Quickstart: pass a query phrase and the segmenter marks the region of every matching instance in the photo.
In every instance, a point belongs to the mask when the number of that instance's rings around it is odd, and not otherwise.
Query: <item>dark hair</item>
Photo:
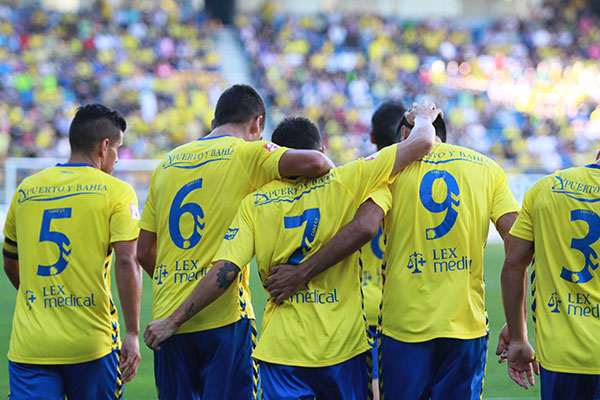
[[[258,116],[263,116],[260,129],[264,129],[266,114],[266,110],[264,102],[260,95],[253,87],[243,84],[236,84],[224,91],[219,98],[215,110],[214,125],[217,127],[229,123],[235,123],[239,124],[248,122]]]
[[[433,125],[435,129],[436,135],[444,144],[447,139],[447,135],[445,122],[441,115],[437,115],[439,116],[434,120]],[[398,134],[400,131],[400,127],[405,126],[410,129],[412,129],[414,125],[409,124],[405,117],[403,117],[398,128]]]
[[[400,101],[388,101],[384,103],[376,110],[371,119],[371,129],[376,146],[380,149],[395,143],[399,141],[399,124],[403,117],[406,110]]]
[[[71,123],[69,131],[69,140],[72,151],[81,151],[86,152],[91,150],[100,142],[108,138],[111,144],[115,143],[120,137],[121,133],[125,131],[127,126],[124,118],[118,111],[110,109],[100,104],[89,104],[78,108],[74,118]]]
[[[288,117],[278,124],[272,135],[272,142],[278,145],[294,149],[320,150],[322,146],[321,135],[317,126],[305,117],[298,116],[296,117]]]

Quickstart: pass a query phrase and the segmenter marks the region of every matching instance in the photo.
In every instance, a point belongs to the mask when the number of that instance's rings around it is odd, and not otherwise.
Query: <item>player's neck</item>
[[[220,126],[219,126],[212,130],[206,137],[214,137],[228,135],[240,138],[245,139],[247,130],[244,125],[236,124],[225,124]]]
[[[94,167],[100,169],[100,161],[99,159],[95,159],[92,157],[86,154],[76,153],[72,153],[68,161],[69,164],[89,164]]]

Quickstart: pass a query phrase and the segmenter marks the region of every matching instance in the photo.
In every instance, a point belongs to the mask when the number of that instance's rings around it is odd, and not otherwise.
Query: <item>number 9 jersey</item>
[[[527,191],[523,201],[523,208],[510,232],[515,237],[534,242],[535,252],[535,261],[531,270],[531,287],[533,295],[532,312],[535,330],[536,356],[543,368],[557,372],[584,374],[600,374],[600,360],[598,356],[600,323],[600,272],[598,268],[600,259],[600,166],[592,164],[585,167],[572,168],[556,172],[543,178]]]
[[[58,164],[25,179],[19,186],[10,206],[4,229],[5,238],[4,255],[10,258],[18,258],[20,283],[17,296],[8,357],[13,362],[36,364],[71,364],[85,362],[101,358],[120,346],[117,312],[111,297],[110,284],[110,269],[112,262],[111,243],[137,239],[139,216],[135,192],[131,186],[87,164]]]
[[[393,198],[392,208],[386,216],[384,225],[387,241],[383,265],[382,334],[404,342],[422,342],[437,338],[475,339],[487,334],[487,317],[484,303],[483,250],[488,234],[490,219],[494,222],[503,215],[520,209],[510,190],[504,172],[493,160],[470,149],[443,143],[436,143],[433,150],[426,156],[407,167],[390,186]]]

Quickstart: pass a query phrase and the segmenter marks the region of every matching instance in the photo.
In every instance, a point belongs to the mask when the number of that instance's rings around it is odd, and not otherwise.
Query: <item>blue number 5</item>
[[[575,283],[584,283],[590,281],[593,277],[591,270],[596,270],[598,267],[598,263],[593,263],[591,257],[598,258],[597,253],[592,249],[591,245],[595,243],[600,237],[600,216],[591,210],[571,210],[571,221],[581,220],[587,223],[589,227],[588,234],[584,237],[579,239],[573,238],[570,247],[579,251],[585,255],[585,266],[579,271],[572,271],[563,266],[561,273],[561,277],[567,281]]]
[[[44,210],[40,234],[39,238],[39,242],[50,242],[55,243],[58,247],[60,252],[58,261],[51,265],[38,265],[37,275],[42,276],[51,276],[59,274],[64,271],[68,263],[68,258],[71,253],[69,238],[65,234],[54,231],[50,231],[50,227],[52,219],[58,219],[71,218],[71,208],[61,208],[57,209],[50,209]]]
[[[169,214],[169,233],[174,244],[181,249],[189,249],[197,245],[202,237],[200,231],[205,228],[205,223],[202,221],[204,217],[204,213],[200,205],[191,202],[182,205],[183,201],[188,194],[193,191],[202,187],[202,179],[197,179],[186,184],[179,190],[173,199]],[[193,232],[189,238],[183,238],[180,228],[180,223],[181,217],[186,213],[190,213],[194,220],[194,227]]]
[[[458,214],[457,209],[453,208],[452,205],[459,206],[460,204],[458,197],[460,193],[457,181],[449,172],[441,170],[432,170],[425,174],[420,185],[420,198],[421,202],[426,209],[433,213],[441,213],[447,211],[444,219],[438,226],[426,229],[426,239],[429,240],[441,238],[449,232],[456,222]],[[447,193],[446,198],[443,202],[439,203],[434,200],[432,192],[434,183],[438,179],[442,179],[445,183],[447,187]]]
[[[302,262],[306,255],[311,249],[310,244],[314,241],[320,220],[320,213],[318,208],[313,208],[309,209],[306,209],[300,216],[284,217],[284,227],[287,229],[301,227],[305,221],[306,223],[300,247],[296,249],[290,257],[288,261],[289,264],[296,265]]]

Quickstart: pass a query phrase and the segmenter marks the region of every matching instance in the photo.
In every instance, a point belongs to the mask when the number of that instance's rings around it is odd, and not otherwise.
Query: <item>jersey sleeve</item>
[[[258,141],[254,142],[248,142],[241,146],[238,154],[244,170],[248,176],[249,180],[256,189],[271,181],[280,178],[279,167],[279,162],[282,156],[288,149],[266,141]]]
[[[368,198],[366,196],[376,188],[391,183],[396,178],[390,176],[392,172],[396,157],[397,145],[391,145],[367,157],[356,160],[338,168],[338,175],[343,185],[347,188],[354,198],[357,203],[361,203]]]
[[[494,180],[494,190],[492,199],[491,218],[494,223],[495,224],[499,218],[508,213],[514,212],[518,212],[520,207],[509,188],[507,177],[501,167],[497,165],[495,165],[496,170]]]
[[[513,236],[530,241],[534,241],[533,222],[533,217],[534,203],[543,181],[539,181],[527,191],[523,200],[523,205],[519,214],[509,233]]]
[[[383,210],[386,215],[391,208],[392,204],[392,195],[388,185],[384,185],[376,189],[367,195],[366,200],[370,199],[376,204]]]
[[[3,246],[3,255],[9,258],[14,259],[18,259],[17,236],[16,224],[15,209],[17,201],[18,193],[18,189],[13,198],[5,221],[4,232],[5,240]]]
[[[139,222],[139,227],[144,230],[151,232],[156,233],[157,229],[156,224],[156,214],[155,203],[154,188],[156,169],[152,176],[147,198],[143,208],[141,218]]]
[[[216,254],[213,258],[213,264],[220,260],[225,260],[233,263],[242,269],[250,262],[254,255],[255,249],[255,244],[254,235],[255,233],[253,220],[251,216],[250,201],[249,202],[250,194],[243,202],[232,222]]]
[[[137,197],[132,186],[125,183],[122,187],[113,208],[110,219],[110,242],[127,241],[137,239],[139,232],[138,226],[140,218]]]

